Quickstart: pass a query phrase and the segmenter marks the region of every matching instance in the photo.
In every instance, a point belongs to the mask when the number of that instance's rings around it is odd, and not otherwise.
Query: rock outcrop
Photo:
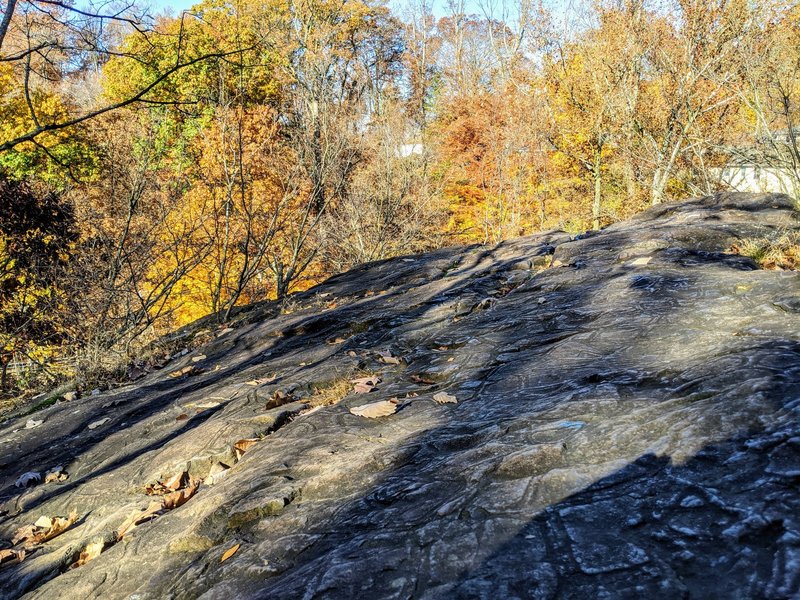
[[[768,271],[729,250],[737,240],[800,230],[798,215],[788,197],[729,194],[656,207],[629,221],[577,239],[555,231],[489,247],[454,248],[362,266],[295,297],[293,313],[272,304],[241,312],[231,330],[130,386],[65,402],[1,425],[0,443],[0,548],[8,548],[15,531],[44,517],[73,517],[66,530],[44,542],[47,520],[12,548],[29,547],[23,561],[11,556],[0,568],[0,595],[5,598],[486,598],[791,598],[800,594],[800,284],[797,272]],[[350,408],[394,398],[395,413],[372,419],[350,413]],[[339,398],[333,391],[360,377],[359,391],[330,406],[316,406]],[[29,471],[42,476],[21,489],[14,484]]]

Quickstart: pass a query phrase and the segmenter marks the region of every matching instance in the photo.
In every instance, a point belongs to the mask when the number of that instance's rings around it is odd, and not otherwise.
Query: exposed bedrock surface
[[[65,402],[1,425],[0,431],[0,541],[43,516],[79,516],[72,528],[0,567],[0,594],[5,598],[416,598],[791,598],[800,594],[800,283],[797,272],[761,271],[752,260],[726,252],[739,239],[800,230],[798,215],[787,197],[733,194],[656,207],[631,220],[578,240],[558,232],[517,239],[492,248],[455,248],[363,266],[296,296],[296,310],[288,315],[269,305],[242,312],[232,330],[126,388]],[[154,500],[144,490],[184,471],[205,481],[185,503],[137,526],[118,540],[121,523]],[[339,404],[309,410],[312,390],[370,373],[382,379],[371,393],[349,394]],[[397,413],[372,420],[349,413],[350,408],[392,397],[400,400]],[[24,472],[44,472],[60,464],[69,478],[19,489],[14,484]],[[80,567],[68,568],[91,549],[104,551]],[[237,454],[232,445],[243,438],[259,439]],[[434,403],[438,391],[455,396],[458,403]]]

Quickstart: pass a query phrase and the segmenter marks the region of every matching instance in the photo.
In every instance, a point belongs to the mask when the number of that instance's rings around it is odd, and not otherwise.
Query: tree
[[[788,177],[788,184],[783,191],[796,196],[800,195],[800,116],[800,49],[796,41],[800,32],[800,9],[797,5],[787,8],[781,3],[767,3],[757,15],[757,35],[753,35],[738,49],[737,60],[741,67],[740,71],[739,96],[751,117],[748,121],[751,139],[756,144],[748,144],[746,137],[742,148],[733,151],[734,156],[748,160],[756,160],[767,168]]]
[[[638,20],[648,19],[649,27],[636,27],[633,33],[638,36],[640,46],[646,50],[643,88],[631,116],[634,129],[646,161],[643,171],[648,174],[651,203],[656,205],[665,199],[670,181],[682,159],[699,148],[710,146],[709,136],[724,129],[725,117],[736,96],[734,83],[737,70],[736,48],[746,40],[750,15],[747,2],[743,0],[716,0],[712,2],[693,0],[679,0],[667,17],[641,10],[635,13]]]
[[[66,306],[69,301],[59,283],[77,238],[72,210],[53,194],[38,194],[28,186],[0,175],[0,246],[0,387],[4,392],[9,387],[7,367],[15,355],[39,362],[67,338],[63,320],[68,313]]]
[[[5,7],[0,25],[0,65],[9,65],[18,83],[11,88],[13,94],[24,102],[27,116],[20,126],[0,137],[0,154],[26,144],[42,145],[41,140],[57,132],[68,129],[104,114],[135,104],[161,104],[175,101],[159,97],[160,88],[183,70],[213,58],[223,58],[241,51],[221,43],[209,51],[189,54],[182,53],[186,28],[180,26],[176,36],[163,32],[154,26],[153,19],[130,4],[105,12],[81,9],[69,3],[58,0],[5,0]],[[99,98],[88,107],[81,108],[74,98],[63,98],[65,109],[57,111],[48,110],[37,97],[37,88],[44,83],[64,83],[85,80],[87,64],[98,68],[112,58],[117,61],[144,67],[148,74],[124,95],[106,103],[99,102]],[[176,48],[176,61],[158,65],[158,49],[165,46]],[[139,41],[134,44],[116,44],[127,31]],[[181,25],[194,17],[186,11],[180,18]]]

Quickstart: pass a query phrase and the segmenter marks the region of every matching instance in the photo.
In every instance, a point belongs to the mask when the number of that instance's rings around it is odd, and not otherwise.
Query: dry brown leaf
[[[411,374],[410,378],[413,382],[425,385],[432,385],[436,383],[434,379],[427,377],[423,375]]]
[[[159,481],[154,484],[150,484],[146,486],[145,493],[149,495],[163,495],[180,489],[190,484],[190,480],[188,472],[182,471],[163,481]]]
[[[379,352],[379,360],[384,363],[387,364],[399,365],[402,364],[402,359],[396,356],[392,352],[389,351],[385,352]]]
[[[16,530],[16,532],[12,535],[11,542],[13,546],[32,537],[36,529],[35,525],[30,524],[22,527]]]
[[[15,564],[20,562],[24,559],[26,554],[24,549],[17,550],[13,549],[2,549],[0,552],[0,565]]]
[[[224,552],[221,557],[220,562],[224,562],[233,556],[237,552],[241,545],[242,544],[238,543],[233,546]]]
[[[170,373],[169,376],[173,378],[177,378],[190,375],[195,374],[200,370],[193,365],[189,365],[177,370]]]
[[[381,382],[381,378],[374,376],[370,376],[350,380],[354,385],[353,392],[359,394],[368,393],[376,389],[377,384]]]
[[[172,491],[175,491],[183,487],[188,483],[189,477],[188,472],[184,471],[177,474],[163,483],[164,487],[165,487]]]
[[[192,481],[186,488],[167,494],[163,498],[162,507],[167,510],[172,510],[184,504],[197,492],[200,482],[196,482]]]
[[[457,403],[457,399],[454,395],[448,394],[444,392],[438,392],[433,396],[433,400],[440,404],[451,403]]]
[[[267,377],[262,378],[258,378],[245,382],[249,385],[256,386],[275,381],[277,378],[277,374],[274,374]]]
[[[397,398],[391,398],[393,399],[368,404],[357,407],[351,408],[350,412],[355,415],[367,418],[377,418],[394,414],[397,410],[399,402]]]
[[[46,472],[45,477],[45,483],[57,482],[66,480],[68,478],[68,474],[64,471],[62,467],[58,466],[51,469]]]
[[[182,421],[187,420],[189,419],[189,415],[186,413],[181,413],[181,414],[177,416],[175,420],[178,421]]]
[[[135,511],[129,515],[117,530],[116,535],[118,541],[125,535],[137,526],[154,518],[160,515],[163,509],[162,502],[152,501],[146,509],[139,510]]]
[[[352,378],[351,383],[356,384],[376,385],[381,382],[380,378],[376,376],[369,376],[365,377],[353,379]]]
[[[55,517],[51,518],[44,516],[39,518],[35,524],[25,526],[17,530],[12,537],[12,544],[15,545],[20,542],[24,542],[26,547],[30,547],[41,544],[54,538],[69,529],[78,519],[78,514],[73,512],[67,517]]]
[[[106,547],[105,541],[100,541],[92,542],[86,545],[79,555],[77,560],[69,566],[70,569],[74,569],[79,567],[98,557]]]
[[[241,458],[243,455],[250,447],[259,442],[259,438],[248,438],[237,441],[233,446],[236,456],[237,460]]]

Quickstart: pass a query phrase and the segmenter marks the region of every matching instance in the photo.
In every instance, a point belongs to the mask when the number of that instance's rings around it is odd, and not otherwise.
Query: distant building
[[[736,191],[762,193],[784,193],[794,196],[798,196],[800,191],[793,169],[767,166],[755,161],[751,162],[736,161],[730,163],[719,170],[720,181]]]
[[[800,198],[800,165],[793,169],[791,158],[795,151],[792,144],[792,140],[788,130],[773,134],[773,139],[760,141],[758,148],[739,148],[731,149],[732,160],[722,168],[714,169],[721,182],[736,191],[762,193],[783,193]],[[794,134],[800,139],[800,128]],[[770,154],[775,154],[774,158],[770,159]]]
[[[409,144],[403,144],[398,147],[398,153],[400,157],[405,158],[414,155],[419,155],[423,154],[423,145],[420,143],[411,143]]]

